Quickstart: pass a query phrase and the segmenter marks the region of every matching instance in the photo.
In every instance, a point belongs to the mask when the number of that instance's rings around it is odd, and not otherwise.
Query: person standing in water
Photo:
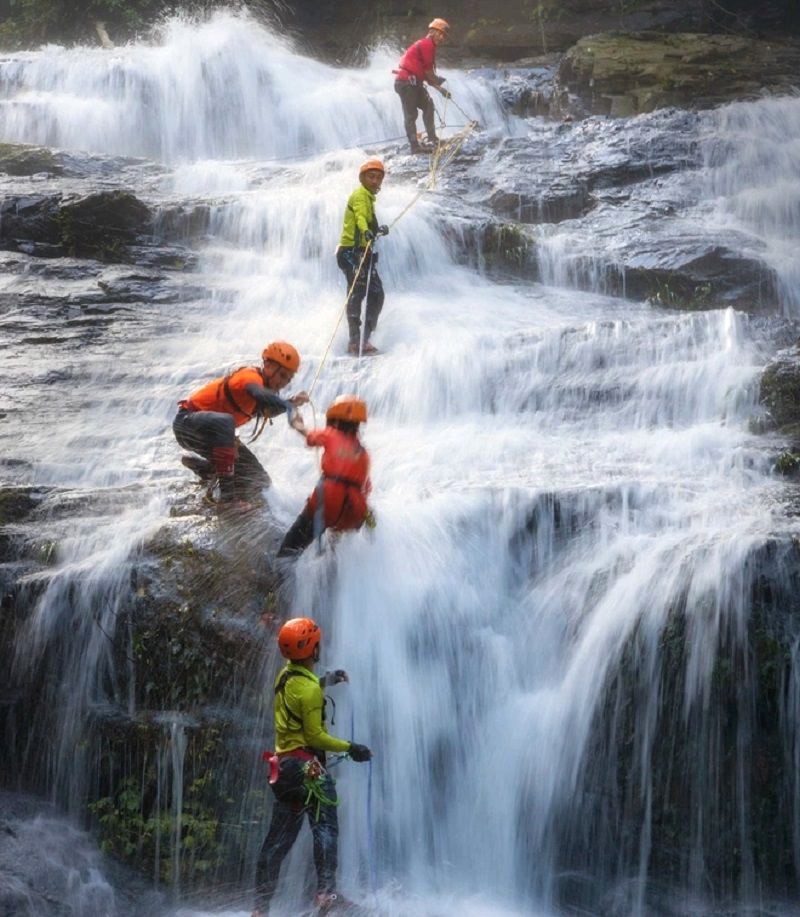
[[[405,128],[412,154],[429,153],[438,141],[435,127],[433,102],[425,88],[425,82],[434,87],[446,98],[450,97],[449,91],[443,88],[445,80],[436,73],[436,51],[438,46],[447,40],[450,27],[446,19],[434,18],[429,25],[427,35],[407,48],[394,73],[396,77],[394,87],[401,100]],[[423,122],[427,137],[427,144],[421,144],[417,137],[416,124],[418,110],[422,112]]]
[[[274,689],[275,752],[270,760],[275,772],[269,777],[274,800],[270,825],[257,862],[255,907],[251,917],[267,917],[278,883],[281,866],[296,840],[305,816],[312,830],[314,863],[317,875],[317,890],[314,906],[320,914],[346,912],[352,905],[335,890],[338,859],[338,802],[335,781],[325,767],[325,752],[345,754],[358,763],[370,761],[373,752],[366,746],[334,737],[325,730],[323,687],[349,680],[345,671],[339,669],[320,678],[313,673],[320,656],[322,631],[311,618],[294,618],[283,624],[277,638],[279,649],[287,663],[275,678]]]
[[[349,333],[348,354],[353,355],[373,355],[378,352],[371,339],[384,303],[384,290],[377,268],[378,255],[374,250],[374,242],[377,236],[389,234],[388,226],[378,224],[375,212],[375,199],[381,188],[385,173],[383,163],[377,159],[371,159],[364,162],[359,169],[360,186],[349,196],[345,210],[342,233],[336,252],[337,265],[345,276],[349,295],[346,308]],[[366,315],[363,350],[360,351],[361,339],[361,309],[366,296]]]

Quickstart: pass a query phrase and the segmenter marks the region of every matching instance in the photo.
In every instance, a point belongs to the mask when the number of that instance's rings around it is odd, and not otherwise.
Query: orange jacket
[[[233,415],[236,427],[243,426],[260,411],[262,404],[245,389],[249,386],[255,385],[264,390],[264,380],[260,370],[254,367],[243,367],[226,376],[213,380],[191,394],[187,400],[187,406],[193,410],[225,413]]]
[[[369,478],[369,454],[355,435],[348,434],[329,426],[323,429],[309,431],[306,438],[307,444],[313,447],[323,447],[324,451],[321,464],[323,476],[358,487],[366,496],[372,487]]]

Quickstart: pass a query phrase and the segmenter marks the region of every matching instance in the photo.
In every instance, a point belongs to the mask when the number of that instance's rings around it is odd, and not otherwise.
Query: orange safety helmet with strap
[[[294,661],[304,660],[313,656],[316,648],[320,645],[322,632],[318,625],[310,618],[293,618],[283,624],[279,631],[277,640],[280,651],[284,658]]]
[[[429,30],[432,29],[442,32],[445,36],[449,32],[450,26],[446,20],[437,17],[432,20],[428,27]]]
[[[359,173],[359,177],[368,171],[375,170],[385,174],[385,168],[381,160],[372,158],[366,161],[360,166]]]
[[[270,360],[278,364],[293,373],[297,371],[300,365],[300,357],[298,352],[294,346],[284,341],[277,341],[268,344],[262,353],[262,359],[265,363]]]
[[[354,395],[340,395],[331,403],[326,412],[326,418],[328,421],[335,420],[357,423],[363,423],[367,421],[367,406],[365,402]]]

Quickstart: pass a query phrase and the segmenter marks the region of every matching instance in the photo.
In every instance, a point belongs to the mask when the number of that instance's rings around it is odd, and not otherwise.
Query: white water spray
[[[598,808],[584,792],[595,726],[607,686],[633,646],[651,678],[632,741],[646,787],[653,748],[661,634],[674,608],[684,597],[690,624],[685,710],[702,704],[712,674],[717,636],[743,608],[735,574],[768,530],[770,483],[761,449],[747,430],[759,368],[750,322],[729,310],[699,314],[662,313],[598,294],[495,284],[461,267],[434,225],[435,203],[424,199],[381,244],[380,270],[389,294],[376,341],[386,353],[359,368],[341,357],[342,331],[314,394],[319,409],[340,392],[359,388],[372,413],[364,438],[372,454],[378,530],[344,537],[320,559],[311,548],[298,565],[291,611],[318,616],[326,632],[325,662],[352,674],[339,722],[354,718],[357,740],[375,748],[373,803],[368,811],[366,770],[350,763],[340,767],[342,889],[390,914],[528,914],[557,907],[566,881],[561,857],[571,844],[582,881],[625,891],[627,913],[646,913],[652,788],[643,790],[636,852],[609,865],[614,851],[581,849],[581,822]],[[123,463],[127,480],[149,488],[176,478],[177,450],[168,432],[175,401],[220,368],[254,360],[268,339],[288,338],[305,358],[296,388],[310,384],[344,302],[344,281],[332,261],[342,210],[364,152],[355,141],[403,133],[387,55],[376,55],[365,71],[336,70],[300,57],[251,21],[225,15],[204,26],[174,25],[160,46],[105,52],[59,51],[13,58],[2,65],[13,91],[0,107],[5,138],[155,158],[177,166],[152,195],[208,197],[213,214],[200,268],[212,294],[188,314],[165,308],[168,324],[155,340],[155,317],[137,340],[134,372],[128,342],[101,349],[75,397],[97,385],[105,394],[95,413],[52,435],[61,461],[43,463],[40,480],[99,486]],[[288,526],[315,483],[315,456],[280,423],[257,444],[274,480],[271,509]],[[485,123],[503,124],[501,108],[481,81],[455,73],[448,84]],[[413,183],[394,178],[390,169],[377,208],[388,223],[417,190]],[[84,529],[76,556],[94,568],[121,560],[110,552],[99,560]],[[284,883],[300,886],[303,868],[295,857],[284,870]],[[45,630],[59,610],[46,602],[38,608]],[[252,162],[281,156],[304,158],[284,165]],[[102,434],[87,451],[86,434],[102,425]],[[564,267],[555,254],[551,279]],[[102,404],[113,385],[113,410]]]

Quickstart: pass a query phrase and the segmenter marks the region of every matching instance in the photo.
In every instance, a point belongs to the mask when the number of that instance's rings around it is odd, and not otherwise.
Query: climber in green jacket
[[[271,770],[270,783],[275,799],[270,826],[258,859],[256,873],[256,905],[252,917],[265,917],[277,887],[281,865],[296,840],[305,814],[311,827],[318,888],[314,905],[320,913],[341,909],[349,903],[335,891],[338,850],[337,794],[334,780],[325,769],[325,752],[345,754],[357,762],[367,762],[373,755],[368,747],[334,737],[325,730],[323,687],[349,680],[345,671],[339,669],[320,678],[312,671],[319,658],[321,630],[311,618],[297,618],[287,621],[278,633],[279,650],[288,661],[275,679],[274,689],[275,754],[270,758]]]
[[[349,197],[345,211],[342,233],[336,253],[337,265],[345,273],[349,295],[347,303],[347,315],[349,330],[348,353],[358,356],[361,336],[361,307],[366,295],[366,315],[363,353],[370,355],[378,352],[370,338],[375,329],[384,301],[384,290],[376,267],[378,256],[373,249],[376,236],[388,234],[388,225],[379,225],[375,213],[375,199],[380,190],[385,172],[382,162],[377,159],[370,159],[363,163],[359,171],[360,186]]]

